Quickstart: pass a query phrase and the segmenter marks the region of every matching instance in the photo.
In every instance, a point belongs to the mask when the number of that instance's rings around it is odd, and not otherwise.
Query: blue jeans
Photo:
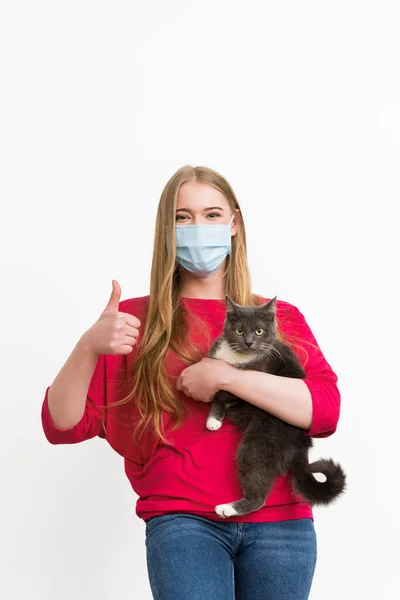
[[[316,563],[317,551],[316,535],[312,518],[276,522],[242,523],[210,520],[186,513],[169,513],[146,520],[146,545],[148,576],[154,600],[308,600]]]

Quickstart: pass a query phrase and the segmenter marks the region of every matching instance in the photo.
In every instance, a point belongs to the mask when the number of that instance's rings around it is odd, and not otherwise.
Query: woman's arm
[[[51,385],[47,387],[42,405],[41,417],[43,431],[48,441],[53,444],[68,444],[80,442],[99,435],[103,438],[101,417],[93,402],[89,400],[88,394],[102,400],[102,395],[104,375],[104,355],[94,354],[86,342],[86,338],[82,336]]]
[[[233,368],[224,383],[223,389],[236,395],[246,401],[270,413],[291,424],[308,430],[312,424],[312,398],[308,387],[302,379],[289,378],[251,370],[245,370]]]
[[[340,393],[337,386],[337,377],[326,360],[302,314],[296,307],[292,306],[287,321],[287,326],[282,322],[283,332],[288,334],[288,341],[294,340],[298,347],[293,347],[306,373],[306,377],[301,379],[284,377],[253,371],[247,371],[235,368],[226,371],[226,375],[222,384],[224,389],[265,410],[287,422],[304,429],[306,435],[317,437],[328,437],[336,431],[340,413]]]

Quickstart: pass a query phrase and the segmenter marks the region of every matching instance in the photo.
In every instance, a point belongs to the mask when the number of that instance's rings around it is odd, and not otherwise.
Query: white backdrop
[[[400,146],[399,9],[397,1],[253,1],[211,0],[181,1],[74,0],[63,2],[18,0],[0,5],[1,312],[1,396],[0,595],[9,600],[126,600],[151,598],[145,562],[144,523],[135,516],[136,499],[123,472],[123,459],[99,438],[73,446],[51,446],[44,437],[39,419],[43,396],[83,332],[98,318],[110,296],[113,277],[122,286],[122,299],[147,294],[155,215],[160,194],[168,178],[184,164],[207,165],[221,172],[233,186],[242,205],[247,230],[254,291],[292,302],[303,312],[329,362],[339,376],[343,412],[336,435],[316,442],[314,456],[331,456],[341,461],[349,476],[348,494],[333,507],[315,510],[319,555],[311,599],[400,599],[398,540],[400,532],[398,458],[399,403],[398,362],[399,313],[398,268],[398,221],[393,217],[400,190]]]

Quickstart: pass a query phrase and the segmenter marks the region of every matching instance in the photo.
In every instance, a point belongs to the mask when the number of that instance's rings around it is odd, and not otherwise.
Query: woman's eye
[[[221,214],[216,212],[212,212],[212,213],[207,214],[207,219],[210,220],[214,220],[219,217],[221,217]],[[178,221],[182,222],[187,220],[189,216],[180,214],[176,216],[176,221]]]
[[[259,336],[263,335],[264,331],[264,330],[260,328],[258,329],[257,329],[255,333],[256,333],[257,336]]]
[[[236,328],[235,331],[236,334],[240,336],[242,336],[244,332],[243,331],[241,328]]]

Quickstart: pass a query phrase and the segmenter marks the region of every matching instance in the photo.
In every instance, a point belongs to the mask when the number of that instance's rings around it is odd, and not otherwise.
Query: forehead
[[[235,321],[239,320],[243,320],[250,324],[251,323],[268,320],[268,314],[266,311],[262,311],[253,306],[249,306],[247,307],[240,307],[236,313],[236,311],[228,312],[227,315],[230,320]]]
[[[209,185],[201,182],[193,181],[187,181],[180,186],[177,201],[177,209],[185,208],[192,211],[201,211],[210,207],[220,207],[223,209],[228,209],[229,205],[224,195],[220,191]]]

